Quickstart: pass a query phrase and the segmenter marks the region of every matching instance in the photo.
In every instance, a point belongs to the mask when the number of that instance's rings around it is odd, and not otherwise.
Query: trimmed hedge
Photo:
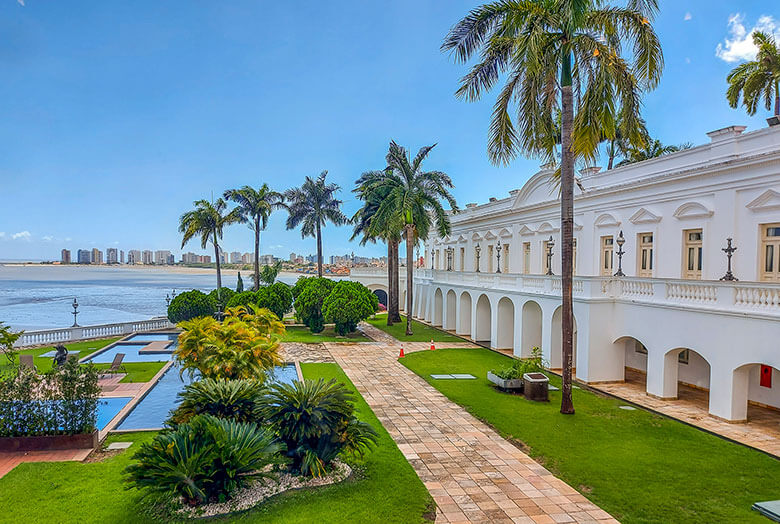
[[[171,302],[168,308],[168,318],[172,323],[176,324],[180,322],[203,316],[212,316],[216,310],[216,301],[208,295],[198,290],[193,290],[178,294]]]
[[[334,287],[323,303],[322,310],[326,320],[335,324],[335,331],[342,336],[355,331],[359,322],[374,314],[378,308],[378,297],[362,284],[354,281],[340,280]]]

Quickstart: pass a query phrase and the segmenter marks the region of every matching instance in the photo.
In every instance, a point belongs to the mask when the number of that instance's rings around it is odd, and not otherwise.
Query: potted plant
[[[540,348],[534,347],[531,352],[532,357],[513,361],[512,364],[504,368],[491,370],[487,374],[487,379],[501,389],[520,393],[523,392],[524,385],[523,375],[529,373],[542,372],[544,368]]]

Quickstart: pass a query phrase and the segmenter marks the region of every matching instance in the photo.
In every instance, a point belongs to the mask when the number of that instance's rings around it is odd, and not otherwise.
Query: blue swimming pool
[[[148,345],[148,341],[129,344],[117,344],[110,347],[89,360],[90,362],[99,363],[111,363],[118,352],[126,354],[122,362],[155,362],[171,360],[172,357],[170,353],[156,353],[142,354],[138,351]]]
[[[162,340],[170,340],[174,341],[174,342],[178,340],[178,334],[174,333],[143,333],[139,334],[135,334],[124,340],[141,342],[143,341],[148,342]]]
[[[108,424],[128,403],[133,397],[117,397],[115,398],[102,398],[99,400],[97,412],[97,428],[102,431]]]
[[[187,372],[180,377],[179,368],[175,365],[170,367],[148,393],[132,410],[116,429],[123,430],[135,430],[161,428],[169,416],[171,410],[175,408],[178,403],[177,395],[185,386],[193,381]],[[290,383],[298,378],[295,366],[291,365],[277,366],[273,372],[271,379],[279,382]]]

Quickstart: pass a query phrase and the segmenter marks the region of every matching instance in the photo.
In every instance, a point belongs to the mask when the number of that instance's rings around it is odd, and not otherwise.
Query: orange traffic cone
[[[400,351],[399,358],[403,358],[405,356],[404,353],[403,345],[401,345]]]
[[[430,350],[433,351],[435,350],[435,347],[433,339],[431,339],[431,341]]]

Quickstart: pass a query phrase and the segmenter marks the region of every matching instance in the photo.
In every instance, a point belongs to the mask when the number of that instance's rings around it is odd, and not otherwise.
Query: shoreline
[[[109,271],[118,270],[149,271],[170,273],[177,274],[216,274],[216,268],[209,268],[178,266],[129,265],[110,265],[104,264],[100,265],[84,264],[51,264],[14,262],[12,263],[0,263],[0,268],[4,267],[15,268],[43,268],[47,267],[56,268],[73,268],[73,270],[96,270],[94,269]],[[247,275],[252,274],[252,269],[242,270],[221,268],[222,275],[237,275],[240,271]],[[309,273],[293,271],[280,271],[279,276],[316,276],[316,273]],[[322,277],[329,278],[350,276],[348,274],[326,274]]]

